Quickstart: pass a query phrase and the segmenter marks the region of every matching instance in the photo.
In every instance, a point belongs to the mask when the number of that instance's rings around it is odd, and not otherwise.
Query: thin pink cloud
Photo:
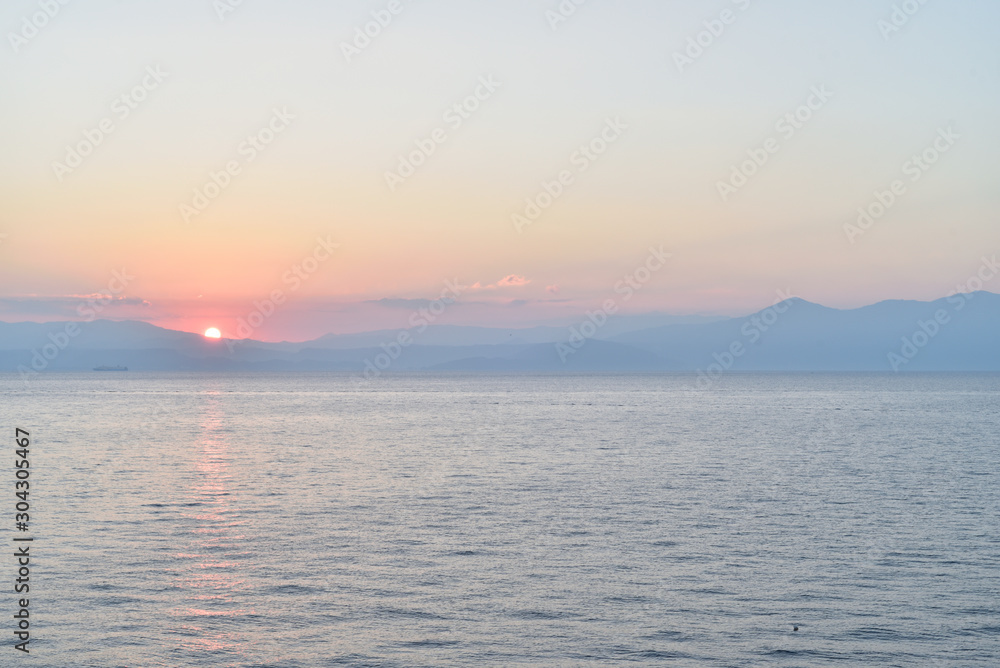
[[[531,283],[531,280],[519,275],[512,274],[500,280],[497,285],[499,287],[522,287]]]
[[[502,279],[495,284],[484,285],[479,282],[474,283],[469,289],[472,290],[495,290],[500,288],[517,287],[522,287],[531,283],[531,280],[519,275],[511,274]]]

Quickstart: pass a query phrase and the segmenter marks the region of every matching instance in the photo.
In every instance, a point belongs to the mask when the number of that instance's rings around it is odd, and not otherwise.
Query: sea
[[[730,374],[701,384],[694,375],[388,375],[370,382],[348,374],[109,373],[0,375],[0,422],[7,462],[0,474],[0,665],[41,667],[606,666],[1000,666],[1000,375],[989,374]],[[15,529],[17,428],[30,433],[30,519],[27,530]],[[30,594],[12,593],[18,570],[14,539],[30,537]],[[16,649],[21,597],[29,599],[30,655]]]

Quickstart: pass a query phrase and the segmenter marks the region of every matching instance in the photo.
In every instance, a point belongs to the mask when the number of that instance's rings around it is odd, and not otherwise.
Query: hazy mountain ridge
[[[1000,370],[1000,294],[977,292],[929,302],[890,300],[852,310],[833,309],[795,298],[748,316],[723,320],[683,318],[672,324],[628,331],[629,326],[607,324],[587,339],[572,337],[570,328],[540,327],[525,329],[443,326],[410,331],[414,343],[405,349],[392,346],[399,329],[348,335],[328,335],[306,343],[271,343],[256,341],[212,341],[195,334],[164,329],[143,322],[98,320],[90,323],[0,323],[0,371],[86,371],[101,365],[124,365],[135,371],[203,370],[366,371],[369,377],[391,371],[703,371],[779,371]]]

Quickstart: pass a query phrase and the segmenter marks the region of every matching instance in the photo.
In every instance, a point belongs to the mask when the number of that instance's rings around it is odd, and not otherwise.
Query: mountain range
[[[418,371],[519,372],[695,372],[708,377],[731,371],[1000,371],[1000,295],[987,292],[957,294],[932,302],[895,300],[849,310],[834,309],[794,298],[742,318],[681,317],[651,320],[590,317],[571,327],[539,327],[523,329],[447,326],[326,336],[304,343],[210,340],[199,335],[160,328],[144,322],[97,320],[92,322],[0,323],[0,371],[28,373],[86,371],[102,365],[123,365],[134,371],[346,371],[372,377],[385,373]],[[652,327],[643,324],[668,322]]]

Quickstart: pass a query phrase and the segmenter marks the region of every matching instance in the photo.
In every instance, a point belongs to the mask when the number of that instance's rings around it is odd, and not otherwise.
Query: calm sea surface
[[[32,432],[31,657],[13,651],[14,557],[0,557],[0,665],[45,667],[595,665],[775,666],[999,666],[1000,643],[1000,375],[740,375],[725,377],[708,391],[697,390],[692,376],[401,376],[362,384],[345,375],[91,374],[45,375],[25,386],[16,375],[0,376],[0,424],[12,466],[15,425]],[[13,468],[5,465],[0,482],[2,554],[13,555]]]

